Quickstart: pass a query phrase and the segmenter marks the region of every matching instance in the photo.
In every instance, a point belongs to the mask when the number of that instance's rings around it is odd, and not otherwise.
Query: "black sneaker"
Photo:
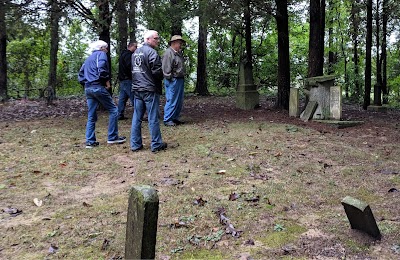
[[[172,121],[167,121],[163,123],[165,124],[164,125],[168,127],[175,126],[177,126],[175,125],[177,124]]]
[[[129,119],[123,115],[120,115],[118,118],[118,120],[124,120]]]
[[[177,125],[181,125],[186,123],[183,121],[177,120],[179,119],[173,119],[175,120],[171,120]]]
[[[88,143],[87,141],[86,146],[85,148],[90,149],[94,148],[95,147],[99,146],[99,142]]]
[[[167,148],[167,143],[162,143],[160,146],[152,150],[153,153],[155,153],[162,150],[166,150]]]
[[[132,149],[132,152],[137,152],[141,150],[144,150],[142,149],[144,148],[142,144],[140,147],[136,149]]]
[[[110,144],[121,144],[125,142],[126,141],[126,137],[122,136],[118,137],[117,139],[113,140],[108,140],[107,143]]]

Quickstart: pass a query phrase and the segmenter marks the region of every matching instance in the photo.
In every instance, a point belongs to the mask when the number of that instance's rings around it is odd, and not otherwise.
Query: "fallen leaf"
[[[196,199],[193,203],[194,205],[203,206],[204,206],[207,201],[203,200],[202,197],[200,197]]]
[[[53,244],[51,244],[48,250],[49,255],[50,254],[53,254],[57,252],[59,248],[57,246]]]
[[[102,242],[101,250],[104,250],[102,251],[106,250],[109,245],[110,241],[108,239],[104,239],[103,244]]]
[[[43,203],[43,201],[38,199],[39,198],[34,198],[33,200],[34,204],[38,207],[41,207]]]
[[[169,225],[170,228],[174,228],[178,229],[176,228],[181,228],[183,227],[188,228],[189,226],[186,222],[182,221],[178,221],[180,222],[176,222]]]
[[[217,173],[217,174],[222,175],[224,175],[226,172],[226,170],[219,170]]]
[[[249,155],[252,156],[257,155],[259,153],[257,152],[250,152]]]
[[[254,240],[250,239],[244,242],[246,243],[243,244],[248,245],[255,245],[255,244]]]
[[[229,197],[229,201],[233,201],[237,200],[240,196],[240,195],[234,192],[230,194]]]
[[[9,208],[11,207],[2,209],[3,212],[9,214],[10,214],[11,217],[15,217],[21,214],[22,214],[22,210],[16,209],[18,208]]]
[[[235,161],[235,158],[231,158],[227,159],[228,162],[233,161]]]
[[[93,206],[85,202],[84,202],[82,203],[84,207],[91,207]]]
[[[279,152],[275,154],[274,157],[279,157],[283,155],[281,154],[283,153]]]
[[[250,198],[246,198],[245,201],[252,202],[258,202],[259,201],[259,197],[257,194],[257,196]]]
[[[400,191],[395,188],[390,188],[392,189],[389,189],[388,193],[389,191],[389,193],[392,192],[398,192]]]

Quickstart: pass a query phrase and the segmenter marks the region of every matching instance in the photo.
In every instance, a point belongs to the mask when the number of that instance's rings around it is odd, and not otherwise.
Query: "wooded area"
[[[230,93],[236,89],[239,63],[244,61],[252,65],[253,80],[260,92],[276,96],[276,108],[288,109],[290,87],[303,85],[303,78],[335,73],[338,84],[342,85],[346,97],[363,105],[365,110],[371,103],[375,105],[388,104],[398,107],[400,98],[399,25],[400,4],[393,0],[354,0],[267,1],[251,0],[241,1],[213,0],[207,1],[159,0],[155,1],[143,0],[107,0],[95,1],[43,0],[39,1],[25,0],[2,0],[0,6],[0,100],[24,98],[46,98],[50,103],[54,98],[79,94],[83,91],[76,79],[77,72],[87,54],[88,43],[99,38],[109,43],[114,87],[118,86],[116,78],[118,55],[128,41],[141,41],[144,28],[158,30],[162,38],[160,54],[171,35],[182,34],[187,41],[185,52],[188,70],[187,91],[203,95],[214,93]]]

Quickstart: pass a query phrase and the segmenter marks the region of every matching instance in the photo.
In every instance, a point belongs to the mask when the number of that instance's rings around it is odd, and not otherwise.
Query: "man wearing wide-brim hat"
[[[181,35],[174,35],[169,42],[169,47],[165,51],[162,60],[162,68],[164,77],[164,81],[166,96],[166,102],[164,110],[164,125],[169,126],[174,126],[185,123],[179,119],[180,115],[183,105],[184,93],[184,83],[185,71],[184,58],[182,52],[182,46],[185,42]]]

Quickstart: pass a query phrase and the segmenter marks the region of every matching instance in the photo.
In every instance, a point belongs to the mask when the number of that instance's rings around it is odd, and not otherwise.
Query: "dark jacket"
[[[78,75],[78,81],[86,87],[95,86],[105,86],[106,82],[110,80],[110,76],[108,60],[106,53],[100,50],[92,51],[92,54],[86,59],[81,68]]]
[[[123,50],[119,58],[119,67],[118,78],[120,81],[127,80],[131,80],[132,78],[131,65],[131,61],[133,52],[127,49],[126,49],[124,50]]]
[[[149,45],[146,42],[143,46],[137,49],[132,56],[132,91],[144,91],[155,92],[161,95],[162,91],[162,80],[163,76],[161,59],[157,52]]]

